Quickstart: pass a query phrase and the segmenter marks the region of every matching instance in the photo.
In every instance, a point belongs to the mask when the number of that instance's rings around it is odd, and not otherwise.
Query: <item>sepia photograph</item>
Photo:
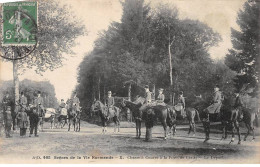
[[[30,0],[22,1],[0,0],[0,158],[0,164],[260,164],[260,128],[258,123],[260,118],[259,98],[260,46],[260,0]]]

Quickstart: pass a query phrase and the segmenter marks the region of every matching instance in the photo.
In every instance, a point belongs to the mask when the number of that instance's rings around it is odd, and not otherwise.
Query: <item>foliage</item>
[[[260,68],[259,49],[260,51],[259,44],[260,35],[259,32],[260,27],[259,18],[259,1],[255,0],[248,0],[244,5],[244,9],[239,11],[237,19],[237,23],[240,27],[240,30],[231,29],[231,37],[233,48],[229,50],[229,54],[226,57],[225,62],[229,68],[236,72],[237,74],[236,78],[234,79],[236,88],[238,92],[245,88],[246,84],[246,90],[254,90],[249,94],[254,98],[259,92],[259,72]]]
[[[178,16],[178,9],[167,4],[162,4],[152,9],[149,3],[145,4],[143,0],[126,0],[122,3],[123,9],[123,14],[120,22],[112,22],[107,31],[100,32],[100,36],[95,43],[94,50],[86,55],[79,67],[77,91],[82,105],[86,107],[90,105],[94,98],[98,98],[100,93],[100,100],[103,100],[106,95],[108,90],[112,91],[114,96],[127,97],[128,85],[124,85],[128,81],[132,81],[132,98],[138,95],[144,96],[144,92],[143,88],[146,84],[150,86],[150,91],[155,86],[156,89],[160,87],[165,88],[166,99],[169,99],[171,91],[174,91],[176,96],[180,91],[184,91],[184,95],[190,104],[196,95],[201,94],[207,98],[212,96],[214,85],[218,83],[223,87],[223,90],[229,89],[232,83],[233,72],[221,62],[213,62],[208,52],[209,48],[216,45],[222,38],[208,26],[196,20],[180,20]],[[174,87],[170,88],[169,69],[169,56],[168,47],[171,43],[171,48],[173,69]],[[223,75],[223,78],[217,78]]]
[[[50,82],[46,81],[42,81],[38,82],[25,79],[26,80],[21,81],[20,84],[20,88],[21,92],[25,92],[24,93],[27,98],[28,102],[28,104],[33,104],[33,101],[36,96],[38,91],[41,91],[41,94],[44,99],[44,106],[46,107],[50,107],[55,108],[58,106],[58,102],[55,96],[55,89],[53,85]],[[14,89],[12,85],[12,81],[1,81],[0,93],[0,97],[1,97],[0,101],[2,101],[2,98],[5,96],[6,92],[9,92],[10,97],[14,100],[14,94],[11,92],[14,92]]]

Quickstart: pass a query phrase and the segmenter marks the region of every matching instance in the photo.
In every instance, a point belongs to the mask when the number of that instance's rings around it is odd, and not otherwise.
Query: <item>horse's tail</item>
[[[194,108],[194,110],[195,110],[198,122],[201,122],[200,117],[198,110]]]

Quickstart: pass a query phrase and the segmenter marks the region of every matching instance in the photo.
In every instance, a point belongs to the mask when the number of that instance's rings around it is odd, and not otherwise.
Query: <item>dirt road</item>
[[[244,142],[240,145],[237,145],[237,136],[235,143],[229,144],[230,138],[230,134],[228,139],[224,141],[220,140],[222,134],[215,133],[211,135],[211,139],[207,143],[203,143],[204,137],[201,126],[199,127],[196,136],[187,136],[187,125],[178,126],[177,133],[175,136],[166,140],[163,139],[163,129],[160,125],[153,128],[153,138],[152,142],[147,142],[143,141],[145,133],[145,128],[142,129],[142,139],[135,139],[135,128],[122,128],[120,133],[113,133],[113,128],[108,128],[108,133],[104,135],[101,132],[101,127],[84,122],[82,122],[81,132],[67,132],[67,126],[62,129],[49,129],[49,123],[44,124],[44,132],[40,132],[38,138],[32,137],[20,138],[18,132],[14,133],[12,138],[1,138],[0,143],[0,162],[17,163],[98,163],[125,163],[129,162],[134,163],[233,163],[259,163],[260,141],[258,136],[254,142],[249,140],[253,138],[250,136],[248,141]],[[241,133],[245,133],[244,128]]]

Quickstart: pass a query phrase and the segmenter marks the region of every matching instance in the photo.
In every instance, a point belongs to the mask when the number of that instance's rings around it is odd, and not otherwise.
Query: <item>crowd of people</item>
[[[14,132],[16,130],[16,126],[20,128],[20,136],[25,138],[27,129],[29,128],[29,136],[30,138],[33,134],[35,137],[39,137],[38,133],[39,125],[43,122],[45,111],[44,100],[42,96],[40,91],[38,91],[31,104],[28,103],[28,100],[24,93],[25,92],[21,92],[19,101],[14,102],[10,96],[9,92],[6,92],[4,97],[2,101],[2,108],[0,111],[0,136],[3,136],[3,130],[7,139],[12,137],[11,132],[13,127]],[[59,114],[58,120],[67,119],[67,110],[70,103],[73,111],[80,111],[80,102],[78,97],[76,93],[74,93],[74,96],[71,101],[70,99],[65,103],[63,99],[62,99],[56,114]]]

